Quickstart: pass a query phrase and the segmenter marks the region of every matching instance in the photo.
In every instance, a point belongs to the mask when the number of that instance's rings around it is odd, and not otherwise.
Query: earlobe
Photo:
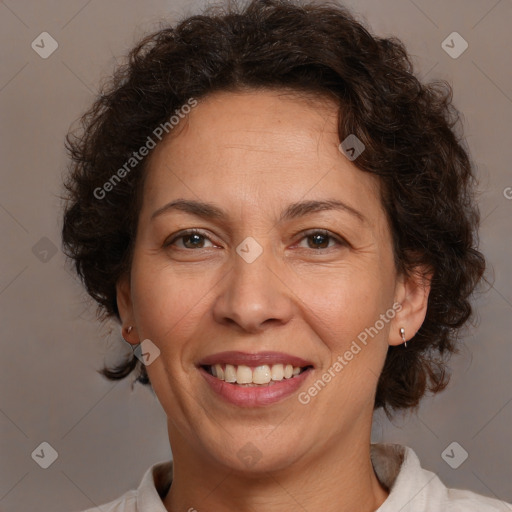
[[[126,274],[121,276],[116,284],[116,295],[117,305],[122,325],[122,335],[126,342],[133,344],[138,344],[139,342],[137,338],[132,304],[131,295],[131,290],[129,276]]]
[[[402,344],[406,347],[406,342],[412,338],[420,328],[424,321],[427,313],[428,301],[433,273],[426,267],[422,266],[417,268],[408,275],[404,275],[400,276],[395,290],[396,298],[396,302],[400,303],[402,307],[393,320],[390,327],[389,340],[390,345],[398,345]]]

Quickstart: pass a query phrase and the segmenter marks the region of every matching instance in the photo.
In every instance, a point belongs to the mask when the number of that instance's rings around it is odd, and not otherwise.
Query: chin
[[[206,442],[210,456],[220,464],[230,470],[246,474],[260,475],[264,473],[279,471],[288,467],[300,458],[303,450],[298,451],[298,447],[303,446],[300,440],[304,438],[298,434],[291,436],[286,431],[285,435],[275,436],[271,435],[277,426],[272,425],[271,428],[258,429],[260,435],[255,435],[253,430],[246,427],[237,436],[231,428],[230,432],[234,435],[229,435],[226,431],[222,430],[223,439],[219,442]]]

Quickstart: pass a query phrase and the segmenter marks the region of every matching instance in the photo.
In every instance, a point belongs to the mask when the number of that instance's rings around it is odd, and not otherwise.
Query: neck
[[[375,512],[386,499],[389,493],[380,483],[374,472],[370,457],[370,432],[363,438],[360,431],[356,438],[325,445],[322,452],[309,457],[305,455],[298,464],[276,471],[263,471],[253,475],[241,474],[201,456],[189,448],[183,439],[173,442],[174,477],[170,490],[164,501],[167,512],[212,510],[223,512],[240,511],[291,512],[301,508],[313,512]]]

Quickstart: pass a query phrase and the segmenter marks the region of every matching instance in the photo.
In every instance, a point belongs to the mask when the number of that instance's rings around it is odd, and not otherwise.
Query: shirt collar
[[[162,461],[153,465],[146,471],[138,488],[137,497],[137,511],[144,512],[167,512],[163,502],[172,481],[173,467],[172,461]]]
[[[419,459],[413,449],[402,445],[386,443],[371,444],[371,457],[374,470],[378,479],[389,490],[389,496],[376,512],[425,512],[431,509],[433,503],[442,503],[445,497],[446,489],[436,474],[422,468]]]

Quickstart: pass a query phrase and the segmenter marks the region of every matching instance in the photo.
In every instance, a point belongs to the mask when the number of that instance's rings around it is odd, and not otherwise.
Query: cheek
[[[135,318],[140,339],[149,339],[160,349],[160,356],[146,368],[154,390],[165,411],[172,411],[176,423],[182,420],[182,412],[188,408],[186,404],[189,394],[181,391],[193,372],[190,362],[193,358],[192,351],[195,344],[190,342],[198,336],[198,326],[202,313],[201,299],[212,286],[199,286],[200,277],[194,280],[180,275],[168,266],[163,266],[150,257],[142,258],[133,261],[132,272],[132,296]],[[204,283],[207,277],[202,277]]]
[[[162,351],[176,353],[185,343],[180,342],[192,337],[197,328],[198,318],[202,313],[202,301],[207,300],[206,293],[214,286],[208,282],[208,272],[203,272],[194,278],[180,274],[168,266],[157,264],[150,258],[142,258],[134,261],[132,272],[132,293],[134,312],[141,337],[151,339]],[[174,358],[166,360],[178,360]]]
[[[330,381],[328,393],[323,393],[319,402],[336,411],[343,409],[362,408],[373,400],[373,396],[387,351],[387,339],[391,315],[387,317],[388,322],[381,320],[392,305],[392,286],[384,276],[377,272],[370,272],[367,264],[362,268],[338,269],[327,278],[311,275],[300,283],[305,306],[303,311],[316,342],[317,353],[322,362],[317,378]]]
[[[367,265],[365,269],[353,267],[347,268],[337,268],[329,272],[325,271],[305,274],[297,283],[298,290],[297,295],[305,305],[304,311],[310,311],[308,316],[325,345],[333,351],[344,351],[347,344],[366,328],[374,324],[380,314],[385,312],[390,305],[390,286],[382,280],[382,276],[374,272],[370,272]]]

